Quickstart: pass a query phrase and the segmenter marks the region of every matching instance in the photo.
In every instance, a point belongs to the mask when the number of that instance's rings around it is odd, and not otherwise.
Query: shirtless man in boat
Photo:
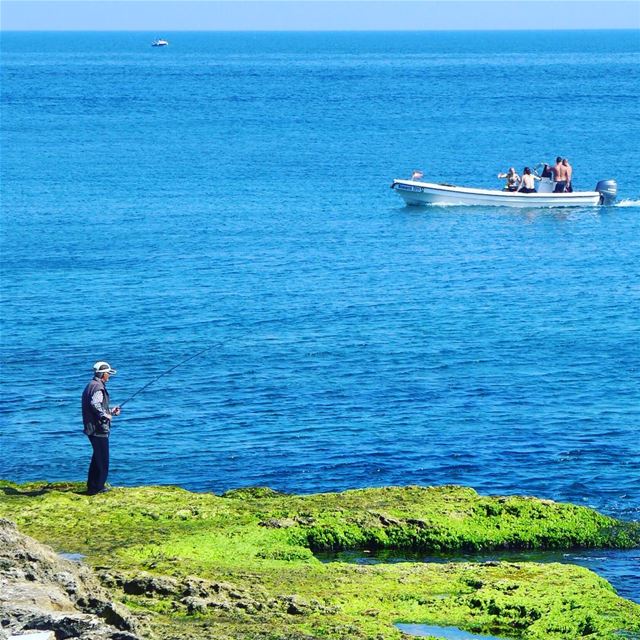
[[[569,172],[567,168],[563,163],[563,157],[556,157],[556,163],[552,170],[555,183],[554,193],[561,193],[565,192],[567,185],[568,180]]]
[[[566,170],[567,175],[566,176],[566,189],[565,187],[566,192],[573,192],[572,183],[572,167],[569,162],[567,158],[564,158],[562,163]]]
[[[535,180],[541,180],[537,175],[532,174],[530,167],[525,167],[523,171],[521,182],[516,190],[517,192],[527,194],[536,192],[535,185]]]

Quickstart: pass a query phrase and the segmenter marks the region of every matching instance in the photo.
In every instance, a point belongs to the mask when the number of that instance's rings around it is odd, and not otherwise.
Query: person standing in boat
[[[517,187],[517,191],[521,193],[535,193],[535,180],[541,180],[538,176],[533,175],[529,167],[525,167],[523,173],[522,179],[518,188]]]
[[[553,176],[555,183],[554,193],[561,193],[565,192],[567,185],[567,167],[563,163],[562,157],[556,157],[556,164],[553,169]]]
[[[564,158],[562,161],[562,164],[565,169],[566,174],[566,183],[565,192],[573,192],[572,183],[572,167],[569,163],[568,159]]]
[[[500,179],[506,179],[506,183],[504,189],[508,191],[515,191],[517,190],[521,180],[520,176],[516,172],[514,167],[510,167],[506,173],[500,173],[496,176]]]
[[[109,394],[106,388],[106,384],[111,376],[117,373],[107,362],[99,361],[94,364],[94,375],[91,381],[86,386],[82,395],[82,413],[84,432],[89,438],[93,451],[88,473],[87,486],[87,495],[93,495],[108,491],[106,484],[109,468],[109,439],[112,417],[120,415],[120,407],[115,407],[110,411],[109,402]]]

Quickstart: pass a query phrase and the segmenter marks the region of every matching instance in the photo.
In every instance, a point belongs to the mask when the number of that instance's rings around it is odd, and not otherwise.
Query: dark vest
[[[82,395],[82,413],[84,429],[84,433],[89,436],[108,437],[110,432],[110,421],[103,417],[101,417],[91,404],[91,399],[94,393],[98,390],[102,390],[103,394],[102,408],[105,413],[110,413],[109,406],[109,395],[103,380],[94,377],[86,386]]]

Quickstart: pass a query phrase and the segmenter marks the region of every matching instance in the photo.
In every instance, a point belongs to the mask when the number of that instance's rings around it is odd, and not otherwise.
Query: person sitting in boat
[[[510,167],[507,173],[500,173],[496,176],[500,179],[506,179],[506,183],[504,189],[508,191],[516,191],[519,185],[521,178],[516,172],[514,167]]]
[[[517,191],[521,193],[536,193],[535,184],[535,180],[541,180],[538,176],[533,175],[529,167],[525,167],[523,173],[522,179],[518,188],[517,187]]]

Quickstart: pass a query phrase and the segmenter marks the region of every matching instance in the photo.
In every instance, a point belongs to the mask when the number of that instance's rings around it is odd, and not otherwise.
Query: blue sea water
[[[159,374],[208,346],[213,347],[133,398],[113,428],[111,480],[115,485],[169,484],[219,492],[244,485],[267,485],[284,491],[312,492],[392,484],[465,484],[483,493],[519,493],[584,504],[624,519],[640,519],[640,312],[640,32],[371,33],[2,33],[2,144],[0,477],[16,480],[85,478],[90,448],[81,433],[79,398],[95,360],[105,359],[120,371],[109,383],[113,401],[122,401]],[[616,207],[562,210],[455,207],[407,208],[387,186],[421,167],[429,180],[498,188],[497,171],[552,160],[559,154],[571,159],[576,189],[592,189],[600,178],[617,178],[620,198]],[[164,50],[149,47],[157,34],[171,41]]]

